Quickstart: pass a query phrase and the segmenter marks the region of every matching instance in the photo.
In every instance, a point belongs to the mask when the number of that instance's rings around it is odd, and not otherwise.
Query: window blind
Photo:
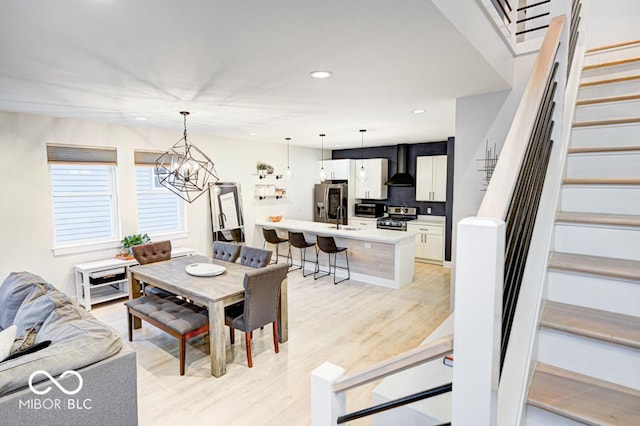
[[[116,148],[104,147],[91,147],[53,144],[46,144],[47,154],[47,159],[49,163],[76,163],[93,164],[116,165],[117,161],[117,155]]]
[[[134,153],[134,162],[136,166],[141,165],[155,165],[157,159],[162,156],[164,152],[151,151],[147,151],[136,150]]]
[[[146,166],[137,166],[135,170],[136,178],[138,221],[138,232],[152,235],[173,232],[185,231],[184,220],[184,201],[167,189],[160,185],[156,176],[154,167]]]
[[[78,243],[96,242],[116,239],[115,232],[117,228],[116,199],[114,194],[115,170],[114,166],[97,165],[60,164],[50,164],[51,188],[52,192],[54,229],[54,240],[56,246]]]

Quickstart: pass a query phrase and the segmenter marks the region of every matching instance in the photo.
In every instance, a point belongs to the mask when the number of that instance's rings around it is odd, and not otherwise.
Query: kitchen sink
[[[359,227],[344,225],[339,225],[339,230],[354,231],[360,230],[364,228]],[[333,225],[328,228],[331,228],[336,229],[336,227],[337,226]]]

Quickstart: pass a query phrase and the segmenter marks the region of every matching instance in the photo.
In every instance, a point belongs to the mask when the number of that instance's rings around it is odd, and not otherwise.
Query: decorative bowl
[[[279,222],[282,218],[284,216],[280,215],[275,215],[277,216],[269,216],[269,220],[272,222]]]

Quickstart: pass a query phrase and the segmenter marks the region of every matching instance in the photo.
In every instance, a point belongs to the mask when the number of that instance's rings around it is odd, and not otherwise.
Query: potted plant
[[[269,167],[269,165],[263,162],[259,161],[258,161],[256,165],[257,173],[260,175],[264,175],[266,174]]]
[[[146,234],[134,234],[126,236],[121,240],[122,246],[123,247],[122,251],[118,257],[129,259],[133,258],[131,247],[138,245],[147,243],[151,241],[149,236],[145,233]]]

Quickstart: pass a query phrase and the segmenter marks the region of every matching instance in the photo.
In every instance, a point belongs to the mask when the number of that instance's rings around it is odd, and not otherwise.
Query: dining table
[[[193,303],[208,309],[211,368],[211,374],[216,377],[220,377],[226,373],[226,344],[225,321],[225,307],[243,300],[244,296],[244,288],[243,284],[245,273],[255,269],[245,265],[214,259],[200,255],[191,255],[168,260],[130,267],[128,276],[129,286],[129,299],[142,297],[142,283],[160,288],[182,297]],[[279,342],[284,343],[288,338],[287,277],[282,282],[279,299],[278,320],[278,332]],[[186,270],[188,266],[197,263],[213,264],[225,267],[224,272],[213,276],[198,276],[189,274]],[[134,317],[134,328],[141,328],[141,320]],[[198,269],[191,267],[190,271]]]

